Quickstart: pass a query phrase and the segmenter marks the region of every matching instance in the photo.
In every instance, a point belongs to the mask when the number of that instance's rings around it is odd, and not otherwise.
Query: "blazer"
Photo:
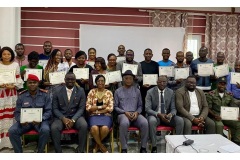
[[[147,91],[147,94],[145,100],[145,109],[148,117],[149,116],[156,116],[157,118],[158,111],[160,106],[159,103],[159,98],[158,87],[156,86]],[[175,102],[175,95],[173,91],[169,88],[166,87],[164,93],[164,100],[165,106],[167,113],[172,113],[173,116],[176,115]]]
[[[86,102],[86,98],[84,90],[80,87],[74,86],[72,94],[70,98],[70,102],[68,102],[66,86],[65,85],[63,86],[59,86],[56,88],[56,92],[54,92],[53,97],[53,102],[52,102],[54,117],[61,119],[64,117],[70,118],[75,120],[76,121],[79,117],[83,116],[85,108]]]
[[[180,116],[187,118],[188,118],[191,122],[193,118],[196,118],[191,114],[189,113],[190,109],[190,105],[191,105],[190,99],[188,91],[188,90],[185,86],[180,88],[174,93],[176,94],[175,98],[176,106],[177,111]],[[199,116],[204,118],[205,119],[208,115],[208,105],[205,94],[204,93],[202,90],[196,88],[195,90],[198,102],[198,104],[200,112]]]

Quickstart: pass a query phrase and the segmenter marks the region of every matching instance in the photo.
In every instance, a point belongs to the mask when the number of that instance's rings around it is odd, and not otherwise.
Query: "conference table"
[[[198,134],[194,135],[167,135],[165,136],[166,144],[166,153],[240,153],[240,146],[237,145],[231,141],[219,134]],[[194,140],[194,144],[193,142],[192,144],[187,146],[183,145],[183,142],[187,140],[188,139]]]

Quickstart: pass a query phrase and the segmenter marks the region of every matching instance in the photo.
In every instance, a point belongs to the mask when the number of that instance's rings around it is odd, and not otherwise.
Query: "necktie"
[[[165,107],[163,95],[163,92],[161,90],[161,113],[165,114]]]

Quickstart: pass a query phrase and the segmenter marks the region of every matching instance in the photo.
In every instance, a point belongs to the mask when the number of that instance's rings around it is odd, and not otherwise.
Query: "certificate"
[[[46,66],[48,61],[49,60],[39,60],[38,65],[42,66]]]
[[[214,68],[215,76],[217,77],[221,77],[225,76],[229,74],[229,68],[228,64],[222,64],[224,65],[215,66]]]
[[[117,62],[118,62],[126,60],[126,57],[124,56],[120,56],[122,57],[117,57],[116,63]]]
[[[239,107],[233,107],[221,106],[221,112],[220,117],[221,115],[222,120],[238,120],[239,114]]]
[[[187,78],[189,75],[189,67],[185,68],[175,68],[175,80],[178,79],[187,79]]]
[[[106,74],[92,74],[93,80],[93,85],[96,86],[95,80],[98,75],[103,75],[105,78],[105,85],[109,85],[108,79],[108,75]]]
[[[150,85],[157,85],[157,81],[158,75],[156,74],[143,74],[143,85],[147,84]]]
[[[35,121],[36,122],[42,122],[42,108],[21,108],[20,121],[20,123],[31,122]]]
[[[88,66],[89,64],[94,70],[95,67],[94,66],[95,62],[93,61],[87,61]]]
[[[66,74],[66,72],[64,71],[60,71],[62,72],[57,72],[49,73],[50,84],[51,83],[53,85],[58,84],[65,83],[64,79]]]
[[[231,84],[235,84],[240,83],[240,73],[232,72],[231,73],[231,78],[230,82]]]
[[[162,67],[164,66],[159,66],[159,75],[164,75],[168,77],[174,77],[174,66],[166,66]]]
[[[197,64],[198,71],[198,75],[201,76],[209,76],[214,74],[213,71],[213,63],[208,63],[206,64]]]
[[[108,81],[108,83],[121,82],[122,80],[122,76],[120,70],[116,71],[109,72],[107,73]]]
[[[77,80],[78,79],[89,79],[89,68],[73,68],[73,72],[75,75]]]
[[[16,77],[15,70],[1,70],[0,73],[0,84],[6,84],[9,83],[7,84],[12,83],[16,83]]]
[[[123,73],[128,70],[131,70],[134,75],[138,75],[137,74],[138,65],[134,64],[131,64],[123,63],[122,72]]]
[[[28,75],[31,74],[35,75],[40,79],[38,80],[42,80],[42,69],[26,69],[25,68],[26,72],[24,76],[24,81],[27,81]]]

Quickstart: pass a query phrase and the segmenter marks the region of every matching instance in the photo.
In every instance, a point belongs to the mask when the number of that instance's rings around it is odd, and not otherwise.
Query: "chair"
[[[204,128],[200,127],[201,126],[192,125],[192,131],[199,131],[199,134],[203,134],[203,132]]]
[[[231,131],[229,127],[224,125],[224,130],[228,131],[228,139],[231,140]]]
[[[111,151],[113,154],[114,150],[114,138],[113,131],[113,127],[111,127],[109,131],[110,137],[110,142],[109,142],[111,147]],[[87,140],[86,152],[89,153],[89,146],[91,133],[89,132],[88,131]]]

